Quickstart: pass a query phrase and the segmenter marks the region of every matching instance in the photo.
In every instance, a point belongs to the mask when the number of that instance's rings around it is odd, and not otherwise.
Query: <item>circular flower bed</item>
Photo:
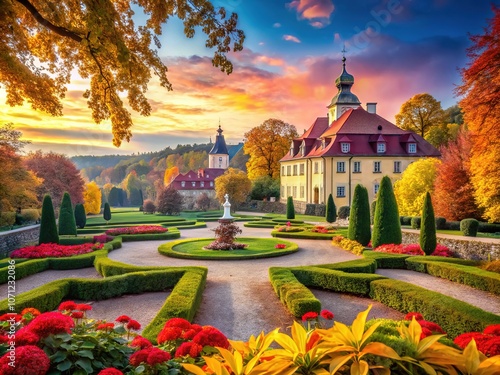
[[[136,226],[116,228],[110,229],[105,231],[106,234],[110,236],[128,235],[143,234],[149,234],[164,233],[168,231],[168,229],[157,225],[142,225],[140,226]]]
[[[69,257],[75,255],[90,253],[95,250],[103,249],[103,244],[99,243],[87,243],[76,245],[62,245],[51,243],[34,246],[30,246],[14,250],[10,255],[11,258],[28,258],[30,259],[52,257]]]

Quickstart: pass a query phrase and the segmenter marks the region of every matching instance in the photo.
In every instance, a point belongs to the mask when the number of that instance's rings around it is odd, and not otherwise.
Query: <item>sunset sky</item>
[[[428,92],[442,103],[444,109],[459,101],[452,90],[460,81],[459,69],[467,65],[466,49],[470,44],[469,35],[482,33],[492,15],[491,4],[500,5],[500,0],[285,0],[216,0],[215,5],[237,13],[246,38],[244,51],[230,55],[235,68],[229,77],[211,65],[211,52],[204,47],[204,35],[200,32],[191,40],[184,38],[181,22],[172,19],[164,29],[160,54],[169,68],[169,79],[174,87],[174,92],[168,92],[153,81],[149,85],[148,97],[154,109],[150,117],[143,117],[133,112],[134,128],[131,143],[124,142],[119,149],[113,147],[109,123],[94,124],[82,93],[89,86],[87,82],[76,76],[70,86],[64,103],[64,117],[54,117],[23,107],[10,107],[5,104],[5,91],[0,88],[0,123],[11,122],[33,143],[26,150],[54,151],[70,155],[95,155],[157,151],[169,146],[191,143],[205,143],[214,138],[219,121],[229,144],[242,141],[245,133],[269,118],[277,118],[296,126],[300,134],[319,116],[326,116],[326,107],[336,92],[334,82],[341,70],[342,49],[345,43],[348,72],[355,76],[353,91],[364,105],[368,102],[378,102],[377,112],[392,122],[402,103],[417,93]]]

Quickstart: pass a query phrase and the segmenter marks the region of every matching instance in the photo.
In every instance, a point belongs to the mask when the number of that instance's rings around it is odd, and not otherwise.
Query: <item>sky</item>
[[[206,143],[215,138],[217,128],[220,123],[228,145],[244,141],[244,134],[269,118],[277,118],[295,126],[300,134],[312,124],[317,117],[326,116],[328,105],[337,92],[334,82],[341,72],[344,46],[347,71],[356,78],[352,89],[364,107],[367,102],[377,102],[377,113],[393,123],[402,104],[416,94],[427,92],[436,98],[445,109],[460,101],[453,89],[461,83],[460,70],[468,65],[466,50],[471,44],[469,35],[482,34],[493,14],[491,5],[500,6],[499,0],[213,0],[214,5],[238,14],[240,27],[247,34],[243,51],[229,54],[235,68],[230,76],[213,67],[211,61],[212,52],[206,48],[201,30],[192,39],[185,39],[181,21],[172,18],[164,27],[159,54],[169,69],[169,79],[175,89],[169,92],[151,80],[147,95],[153,108],[152,114],[146,118],[132,111],[134,137],[119,148],[113,146],[109,120],[97,125],[92,122],[91,113],[82,94],[90,84],[76,75],[63,102],[64,116],[56,117],[32,110],[28,105],[11,107],[5,104],[5,91],[0,87],[0,123],[12,122],[31,143],[24,151],[38,150],[59,152],[69,156],[84,155],[127,154],[155,151],[181,144]]]

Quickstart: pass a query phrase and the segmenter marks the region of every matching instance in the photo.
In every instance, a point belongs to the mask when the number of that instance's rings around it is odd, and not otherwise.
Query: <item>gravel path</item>
[[[330,241],[294,240],[299,246],[299,252],[287,256],[264,259],[232,261],[209,261],[176,259],[163,256],[157,252],[158,246],[167,241],[149,241],[124,243],[122,248],[109,253],[110,258],[121,262],[139,265],[168,266],[204,266],[208,268],[208,279],[201,306],[194,320],[198,324],[215,326],[233,340],[247,340],[252,334],[256,335],[262,331],[268,332],[278,326],[287,333],[294,319],[279,301],[269,281],[268,272],[269,267],[278,266],[287,267],[341,262],[361,258],[351,253],[332,246]],[[378,270],[379,274],[423,286],[469,303],[496,314],[500,314],[500,297],[429,275],[403,270]],[[92,302],[94,308],[90,317],[112,321],[119,315],[126,314],[137,320],[144,326],[153,318],[168,296],[168,292],[125,296],[104,301]],[[402,319],[402,314],[375,301],[365,298],[319,290],[313,290],[314,295],[322,302],[323,307],[335,313],[335,320],[349,324],[359,312],[365,310],[369,304],[374,304],[369,317],[382,317]],[[99,277],[93,268],[65,271],[47,271],[16,281],[17,294],[53,280],[68,277]],[[208,223],[208,227],[181,231],[181,238],[213,237],[213,232],[209,230],[215,227],[218,223]],[[255,237],[270,237],[270,229],[246,228],[240,223],[243,230],[242,236]],[[0,288],[1,295],[6,295],[7,286],[3,284]]]

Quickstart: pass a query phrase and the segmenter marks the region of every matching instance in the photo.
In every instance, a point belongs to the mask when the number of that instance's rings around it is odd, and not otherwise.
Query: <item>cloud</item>
[[[294,0],[286,5],[291,9],[295,9],[298,15],[299,19],[305,19],[309,20],[312,26],[318,28],[324,27],[330,24],[330,17],[333,12],[335,8],[331,0]]]
[[[276,28],[280,28],[282,25],[279,23],[277,22],[273,24],[273,27]]]
[[[301,41],[296,37],[292,35],[284,34],[286,35],[283,35],[282,39],[286,41],[289,41],[297,43],[301,43]]]

